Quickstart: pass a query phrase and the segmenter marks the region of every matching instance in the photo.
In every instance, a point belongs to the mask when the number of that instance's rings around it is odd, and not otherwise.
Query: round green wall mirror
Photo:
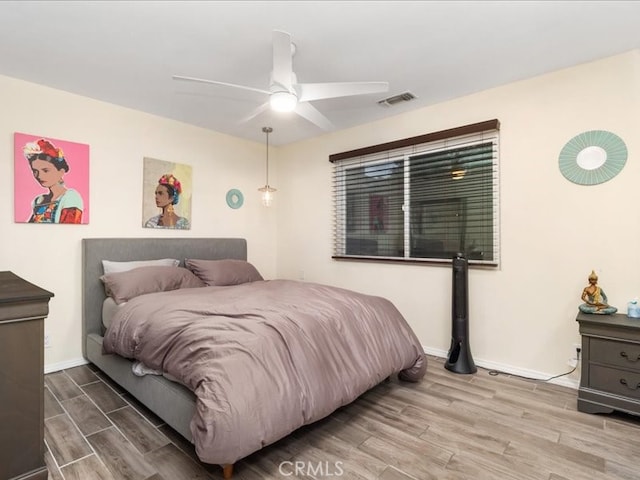
[[[243,204],[243,195],[238,189],[232,189],[227,192],[226,196],[226,200],[227,204],[230,208],[236,209],[240,208]]]
[[[571,182],[582,185],[594,185],[606,182],[616,176],[623,168],[626,162],[628,153],[626,146],[620,137],[608,131],[595,130],[581,133],[568,141],[562,149],[559,156],[559,168],[562,174]]]

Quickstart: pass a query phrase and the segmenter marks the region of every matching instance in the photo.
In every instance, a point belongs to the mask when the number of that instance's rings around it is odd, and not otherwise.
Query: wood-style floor
[[[326,419],[296,431],[288,437],[238,462],[232,478],[240,480],[301,479],[453,480],[457,479],[492,480],[638,480],[640,476],[640,418],[622,414],[590,415],[576,411],[576,390],[504,375],[492,376],[482,369],[472,376],[455,374],[443,369],[443,359],[429,357],[428,373],[420,384],[409,384],[393,379],[377,386],[350,405],[340,409]],[[45,422],[46,460],[52,480],[144,480],[222,479],[221,468],[198,462],[190,444],[89,365],[45,375]]]

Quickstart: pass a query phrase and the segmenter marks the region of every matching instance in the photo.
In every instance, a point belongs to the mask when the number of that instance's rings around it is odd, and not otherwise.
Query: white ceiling
[[[238,122],[266,100],[262,94],[225,87],[174,81],[172,75],[179,74],[268,89],[271,64],[272,29],[289,31],[297,48],[293,63],[299,82],[389,81],[390,92],[312,102],[340,130],[507,83],[635,49],[640,47],[640,1],[602,1],[271,1],[0,1],[0,74],[70,92],[255,141],[264,142],[263,125],[273,126],[270,143],[280,145],[324,134],[322,130],[294,114],[278,114],[268,111],[244,124]],[[407,91],[417,96],[417,100],[390,107],[379,106],[377,100]]]

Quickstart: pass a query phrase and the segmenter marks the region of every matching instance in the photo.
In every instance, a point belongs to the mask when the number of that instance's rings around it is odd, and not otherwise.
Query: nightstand
[[[48,473],[44,459],[45,448],[44,443],[44,318],[48,313],[48,303],[53,294],[22,279],[11,272],[3,271],[0,275],[0,480],[47,480]]]
[[[611,413],[614,409],[640,416],[640,320],[629,318],[624,314],[604,315],[580,313],[575,320],[579,322],[579,330],[582,337],[582,368],[577,407],[579,411],[590,413]]]

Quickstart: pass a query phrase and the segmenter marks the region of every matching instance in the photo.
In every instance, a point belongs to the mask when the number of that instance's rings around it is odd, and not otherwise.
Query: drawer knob
[[[631,358],[625,351],[621,351],[620,354],[620,356],[626,358],[628,361],[635,362],[639,360],[640,360],[640,354],[635,357],[636,358]]]
[[[621,384],[624,385],[633,390],[637,390],[640,386],[640,383],[636,384],[635,386],[629,385],[625,378],[623,378],[619,380]]]

